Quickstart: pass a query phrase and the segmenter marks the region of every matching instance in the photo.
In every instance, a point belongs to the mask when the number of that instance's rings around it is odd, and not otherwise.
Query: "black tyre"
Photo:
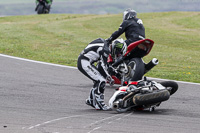
[[[40,4],[38,7],[37,12],[39,14],[43,14],[44,12],[44,6]]]
[[[135,58],[131,59],[127,66],[128,66],[129,71],[125,76],[125,80],[128,81],[134,81],[141,80],[144,74],[145,69],[145,65],[141,58]]]
[[[164,85],[162,86],[167,87],[167,89],[170,93],[170,95],[174,94],[178,89],[178,84],[176,82],[172,81],[164,81],[159,84]]]

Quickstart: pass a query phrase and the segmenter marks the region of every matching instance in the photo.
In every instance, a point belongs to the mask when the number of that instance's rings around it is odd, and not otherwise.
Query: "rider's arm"
[[[50,4],[52,3],[52,0],[46,0],[47,3]]]
[[[123,62],[124,58],[122,56],[116,60],[112,65],[114,67],[116,67]]]
[[[125,30],[127,25],[127,21],[123,21],[118,30],[113,33],[109,39],[109,41],[112,41],[119,37],[120,35],[124,33]]]
[[[105,44],[102,50],[101,52],[100,50],[100,57],[101,67],[103,68],[104,72],[106,75],[106,76],[110,76],[108,73],[108,64],[107,60],[110,53],[109,49],[107,44]]]

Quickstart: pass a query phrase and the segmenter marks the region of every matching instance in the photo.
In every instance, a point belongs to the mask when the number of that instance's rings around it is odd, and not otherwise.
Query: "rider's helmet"
[[[125,54],[127,51],[127,46],[123,39],[121,38],[122,39],[118,39],[114,40],[110,46],[111,56],[113,57],[117,57],[125,55]]]
[[[131,9],[128,9],[124,11],[123,16],[123,20],[127,20],[133,18],[137,16],[137,12],[135,10]]]

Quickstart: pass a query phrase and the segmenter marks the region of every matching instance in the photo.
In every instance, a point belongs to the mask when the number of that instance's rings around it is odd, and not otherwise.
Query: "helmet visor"
[[[114,54],[118,57],[122,55],[122,49],[124,44],[122,43],[116,43],[115,46]]]

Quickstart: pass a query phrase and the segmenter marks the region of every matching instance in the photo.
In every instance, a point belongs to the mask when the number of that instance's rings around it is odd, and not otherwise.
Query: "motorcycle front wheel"
[[[44,12],[44,6],[40,4],[37,11],[38,14],[43,14]]]
[[[130,60],[127,65],[128,67],[128,72],[125,76],[125,80],[128,81],[136,81],[141,80],[144,74],[145,69],[145,65],[141,58],[134,58]]]
[[[169,94],[172,95],[178,90],[178,84],[176,82],[172,81],[164,81],[162,82],[159,83],[168,89],[167,90],[171,93]]]

